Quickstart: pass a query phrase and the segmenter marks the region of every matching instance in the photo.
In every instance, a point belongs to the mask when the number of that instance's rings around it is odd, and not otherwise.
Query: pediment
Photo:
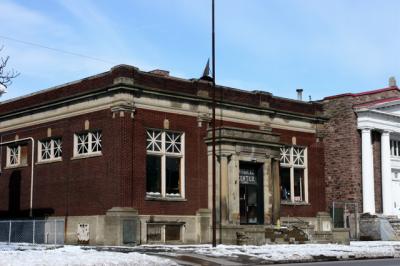
[[[400,115],[400,98],[395,98],[383,99],[371,102],[361,104],[354,106],[355,110],[358,111],[377,111],[381,113],[385,113],[391,115]]]
[[[390,105],[381,106],[376,108],[375,110],[377,110],[391,114],[400,115],[400,100],[399,100],[394,103]]]

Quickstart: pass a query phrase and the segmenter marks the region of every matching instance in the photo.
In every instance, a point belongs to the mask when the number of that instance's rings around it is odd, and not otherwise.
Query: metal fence
[[[54,219],[50,220],[0,220],[0,242],[17,243],[49,244],[64,244],[64,220],[59,220]]]
[[[333,224],[334,228],[345,228],[350,229],[350,240],[357,240],[359,237],[359,221],[358,204],[354,202],[333,202],[332,207],[332,216]]]

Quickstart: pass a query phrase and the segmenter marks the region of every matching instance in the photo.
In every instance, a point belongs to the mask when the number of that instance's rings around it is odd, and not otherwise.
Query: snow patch
[[[52,265],[69,265],[90,266],[94,265],[109,266],[117,266],[156,265],[178,265],[171,260],[139,253],[137,252],[124,253],[90,250],[84,250],[77,246],[67,246],[61,247],[41,245],[17,244],[6,244],[0,243],[0,265],[15,266],[24,266],[39,265],[43,266]]]

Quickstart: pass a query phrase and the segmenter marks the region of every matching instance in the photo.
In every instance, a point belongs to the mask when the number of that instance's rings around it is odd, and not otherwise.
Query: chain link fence
[[[0,221],[0,242],[15,243],[22,243],[45,244],[64,244],[64,220],[59,220],[54,219],[50,220],[4,220]]]

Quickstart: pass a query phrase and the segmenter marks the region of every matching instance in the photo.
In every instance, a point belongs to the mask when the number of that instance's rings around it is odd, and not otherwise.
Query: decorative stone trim
[[[119,117],[124,117],[125,115],[125,113],[130,114],[131,118],[134,119],[135,108],[132,102],[124,102],[122,103],[118,103],[120,104],[111,107],[111,111],[113,114],[113,118],[115,118],[117,113],[119,113]]]

